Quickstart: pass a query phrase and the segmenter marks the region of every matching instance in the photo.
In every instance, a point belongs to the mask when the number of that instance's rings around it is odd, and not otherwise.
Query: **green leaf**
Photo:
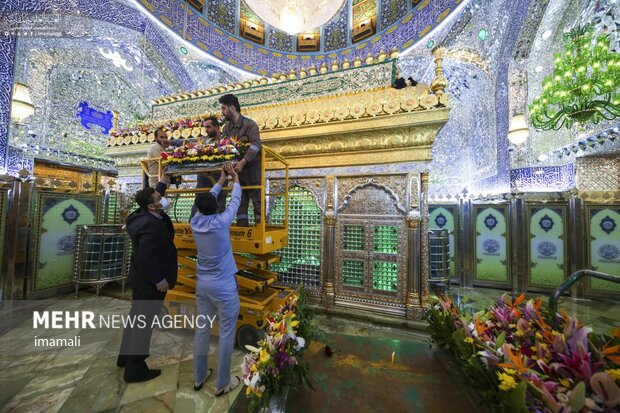
[[[527,385],[526,381],[520,381],[517,387],[506,393],[506,398],[507,408],[506,413],[528,413],[528,411],[525,402],[525,396]]]
[[[506,336],[505,332],[503,332],[497,337],[496,341],[496,345],[495,347],[496,349],[501,347],[503,344],[505,340]]]
[[[569,400],[569,404],[572,412],[579,412],[585,405],[585,397],[586,387],[584,382],[579,382],[574,388],[571,393],[571,396]]]

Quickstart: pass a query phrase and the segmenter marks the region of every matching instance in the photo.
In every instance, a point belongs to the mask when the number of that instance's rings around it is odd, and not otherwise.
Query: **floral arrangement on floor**
[[[230,138],[226,137],[215,143],[206,142],[201,139],[194,141],[189,141],[178,147],[170,146],[161,153],[162,161],[162,165],[175,164],[201,163],[203,162],[224,162],[242,158],[247,148],[247,144],[241,142],[235,137]]]
[[[312,385],[308,378],[309,365],[303,362],[303,355],[309,343],[314,340],[320,339],[320,334],[314,328],[312,323],[313,313],[306,307],[307,299],[307,292],[301,287],[284,306],[269,316],[264,339],[258,342],[258,348],[246,346],[250,351],[244,358],[242,364],[243,381],[246,386],[246,395],[249,400],[249,408],[253,411],[267,407],[271,398],[284,392],[290,386],[297,383],[313,389]]]
[[[596,334],[591,329],[564,311],[553,315],[542,303],[542,298],[526,300],[524,294],[513,300],[505,295],[500,297],[497,303],[485,310],[474,314],[467,314],[446,297],[440,297],[428,314],[431,337],[437,345],[447,351],[457,363],[461,373],[475,389],[492,411],[503,412],[550,412],[554,413],[585,412],[620,412],[620,328],[613,329],[611,336]]]

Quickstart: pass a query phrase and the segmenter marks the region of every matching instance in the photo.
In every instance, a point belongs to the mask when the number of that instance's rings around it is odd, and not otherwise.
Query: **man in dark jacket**
[[[136,201],[140,208],[127,218],[126,228],[132,240],[133,249],[129,276],[133,294],[130,317],[137,321],[134,326],[125,329],[117,365],[125,368],[124,378],[126,382],[143,382],[159,376],[161,370],[150,370],[145,361],[149,353],[154,318],[160,314],[164,298],[168,289],[174,287],[177,277],[177,252],[173,241],[174,229],[171,220],[167,214],[161,210],[161,193],[151,188],[146,188],[136,194]]]

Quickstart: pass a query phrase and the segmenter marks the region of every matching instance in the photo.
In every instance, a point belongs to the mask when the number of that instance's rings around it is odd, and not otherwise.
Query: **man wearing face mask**
[[[160,313],[167,290],[174,287],[177,277],[177,252],[174,242],[174,229],[170,218],[162,209],[160,193],[150,187],[137,192],[135,199],[140,208],[131,214],[126,220],[126,228],[132,240],[133,250],[132,254],[129,279],[133,294],[130,318],[145,320],[144,324],[125,329],[117,363],[118,367],[125,367],[124,378],[126,382],[141,382],[150,380],[160,375],[161,371],[148,369],[145,359],[149,356],[153,319]]]

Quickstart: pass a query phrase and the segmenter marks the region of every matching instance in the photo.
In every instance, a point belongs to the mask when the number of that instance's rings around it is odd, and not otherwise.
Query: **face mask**
[[[168,198],[164,197],[162,197],[160,201],[161,209],[166,212],[170,205],[170,201]]]

